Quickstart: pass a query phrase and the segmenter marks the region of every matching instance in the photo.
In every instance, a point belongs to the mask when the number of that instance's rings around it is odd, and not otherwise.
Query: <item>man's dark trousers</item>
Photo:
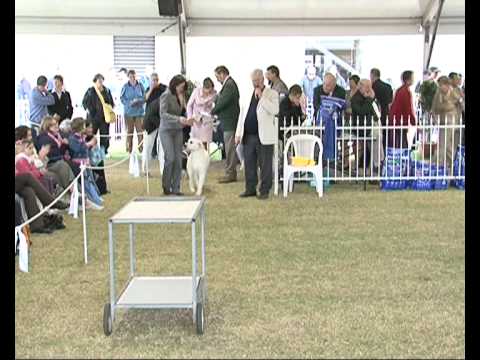
[[[273,165],[272,165],[274,145],[262,145],[259,138],[258,134],[245,134],[243,138],[245,164],[246,193],[256,193],[256,188],[258,183],[257,168],[257,163],[260,167],[260,176],[261,182],[259,190],[261,194],[268,194],[272,186],[272,179]]]

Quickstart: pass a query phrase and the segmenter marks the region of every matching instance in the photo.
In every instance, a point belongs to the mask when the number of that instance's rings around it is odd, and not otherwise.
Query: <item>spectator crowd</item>
[[[147,173],[149,165],[156,156],[163,156],[162,187],[165,195],[183,195],[180,188],[182,171],[185,167],[184,145],[190,137],[200,139],[208,151],[212,140],[224,143],[225,169],[219,183],[226,184],[237,181],[240,146],[245,168],[245,190],[239,196],[267,199],[272,187],[272,164],[274,144],[283,139],[283,132],[279,127],[304,123],[308,118],[316,125],[325,124],[325,137],[329,136],[328,118],[345,119],[350,125],[370,127],[374,123],[384,126],[407,126],[432,121],[441,125],[456,125],[465,119],[465,83],[460,74],[453,72],[446,76],[439,76],[440,70],[432,66],[412,92],[415,79],[413,71],[404,71],[401,75],[402,86],[394,91],[390,85],[382,80],[380,69],[372,68],[368,79],[352,74],[349,78],[349,89],[342,88],[334,74],[327,72],[321,80],[316,74],[314,67],[309,67],[301,83],[288,87],[280,76],[280,70],[275,64],[265,69],[256,69],[251,72],[252,91],[248,94],[249,104],[244,109],[240,105],[240,94],[236,82],[225,65],[214,68],[213,74],[222,87],[217,93],[213,79],[206,77],[196,88],[182,75],[173,76],[168,85],[161,84],[157,73],[152,73],[147,82],[138,80],[135,70],[120,69],[129,77],[120,92],[119,98],[127,128],[126,149],[130,154],[133,150],[133,137],[136,133],[142,158],[142,171]],[[81,164],[93,167],[85,170],[86,208],[94,210],[103,210],[103,197],[109,193],[103,165],[109,150],[109,125],[117,120],[115,112],[116,106],[111,90],[104,85],[103,74],[96,74],[82,101],[87,118],[73,117],[72,97],[65,89],[63,76],[57,74],[53,79],[53,88],[49,88],[47,77],[39,76],[29,95],[30,107],[29,126],[23,125],[15,128],[15,216],[17,225],[34,216],[69,187],[81,170]],[[69,193],[52,208],[29,225],[32,233],[50,233],[65,227],[60,211],[69,208]],[[441,128],[438,137],[438,161],[450,163],[460,140],[454,132]],[[389,147],[408,148],[406,128],[381,133],[377,140]],[[380,162],[368,144],[362,151],[367,167],[372,160],[374,171],[379,171]],[[331,149],[324,143],[324,157],[328,157]],[[367,136],[368,131],[357,130],[357,136]],[[278,128],[275,121],[277,116],[281,120]]]

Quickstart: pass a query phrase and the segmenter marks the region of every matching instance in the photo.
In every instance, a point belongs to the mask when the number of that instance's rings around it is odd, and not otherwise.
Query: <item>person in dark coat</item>
[[[52,116],[58,114],[60,118],[59,120],[59,124],[66,119],[72,119],[73,109],[70,93],[63,89],[63,77],[60,75],[55,75],[54,80],[55,88],[50,91],[53,96],[55,100],[55,104],[48,107],[48,113]]]
[[[146,143],[144,147],[144,151],[142,154],[142,170],[145,174],[146,170],[146,164],[148,160],[148,166],[150,169],[150,164],[152,163],[154,158],[158,155],[157,152],[158,130],[160,123],[159,107],[160,105],[160,98],[157,98],[148,104],[146,109],[144,121],[144,129],[147,133],[147,136],[145,137]]]
[[[296,84],[289,88],[288,96],[283,98],[280,103],[279,112],[278,116],[279,120],[279,139],[283,140],[283,132],[280,128],[283,127],[287,127],[291,125],[298,126],[296,125],[301,125],[306,116],[303,112],[300,104],[302,93],[302,88]]]
[[[109,135],[109,130],[110,124],[106,123],[102,103],[96,92],[95,88],[97,88],[103,96],[105,103],[109,104],[114,108],[114,103],[112,95],[109,89],[103,85],[104,79],[103,75],[99,74],[96,74],[93,79],[94,85],[86,91],[82,103],[83,106],[87,112],[87,119],[92,121],[93,129],[93,133],[95,136],[99,130],[101,135]],[[109,141],[109,136],[103,136],[100,140],[100,144],[104,149],[106,154],[108,153]]]
[[[381,117],[380,120],[382,126],[385,126],[387,117],[389,112],[389,107],[392,102],[393,98],[393,92],[392,88],[388,83],[384,82],[380,79],[380,70],[373,68],[370,73],[370,79],[372,84],[372,88],[375,94],[375,98],[380,106]]]
[[[146,105],[148,108],[148,105],[160,97],[167,88],[167,86],[159,82],[159,77],[157,73],[152,73],[150,79],[150,84],[146,91],[145,97],[146,101]]]
[[[142,154],[142,170],[145,174],[147,159],[149,166],[153,161],[153,159],[157,154],[158,128],[160,123],[159,110],[159,97],[167,90],[167,86],[159,82],[159,78],[157,73],[152,73],[150,79],[150,85],[147,89],[145,97],[146,99],[146,106],[143,126],[147,133],[144,142],[144,151]]]
[[[370,79],[372,83],[372,88],[375,93],[376,99],[380,107],[380,114],[381,112],[380,122],[382,126],[386,125],[389,112],[390,106],[393,100],[393,92],[392,88],[388,83],[384,82],[380,79],[380,69],[372,68],[370,72]],[[386,130],[383,130],[383,134],[382,138],[386,140]]]
[[[352,117],[352,125],[361,127],[365,125],[368,129],[372,126],[372,122],[377,119],[377,116],[373,106],[375,99],[375,92],[373,91],[371,81],[363,78],[359,83],[357,92],[351,97]],[[371,150],[370,148],[371,142],[368,138],[366,142],[367,147],[364,151],[365,155],[365,164],[367,170],[370,165],[370,156]],[[360,136],[359,145],[365,142],[360,138],[369,137],[371,133],[370,129],[365,131],[358,129],[353,131]],[[363,159],[359,159],[359,167],[363,167],[364,162]]]
[[[228,183],[237,181],[237,173],[236,166],[240,163],[237,156],[234,138],[240,112],[239,97],[239,91],[236,83],[229,74],[229,70],[224,66],[219,66],[214,70],[217,81],[222,84],[222,88],[219,93],[215,101],[215,106],[210,113],[221,122],[223,126],[224,136],[224,141],[226,152],[225,176],[218,180],[221,183]]]

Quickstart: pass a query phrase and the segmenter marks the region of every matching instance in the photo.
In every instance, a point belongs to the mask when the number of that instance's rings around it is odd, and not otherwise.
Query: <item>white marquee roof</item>
[[[189,36],[213,36],[318,35],[414,34],[418,32],[423,16],[427,13],[432,0],[222,0],[184,0],[185,13],[189,29]],[[172,18],[159,18],[157,0],[15,0],[16,31],[22,33],[29,32],[44,33],[147,34],[159,34],[162,28],[172,22]],[[465,0],[446,0],[443,9],[438,33],[465,33]],[[164,34],[176,34],[175,26]]]

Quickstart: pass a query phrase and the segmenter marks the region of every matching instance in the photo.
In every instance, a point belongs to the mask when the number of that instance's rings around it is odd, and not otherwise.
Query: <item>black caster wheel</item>
[[[196,330],[197,334],[202,335],[204,334],[205,323],[205,319],[204,308],[202,303],[197,303],[196,308]]]
[[[108,303],[104,305],[103,323],[103,327],[105,335],[107,336],[111,335],[113,326],[112,322],[111,313],[111,307],[110,303]]]

